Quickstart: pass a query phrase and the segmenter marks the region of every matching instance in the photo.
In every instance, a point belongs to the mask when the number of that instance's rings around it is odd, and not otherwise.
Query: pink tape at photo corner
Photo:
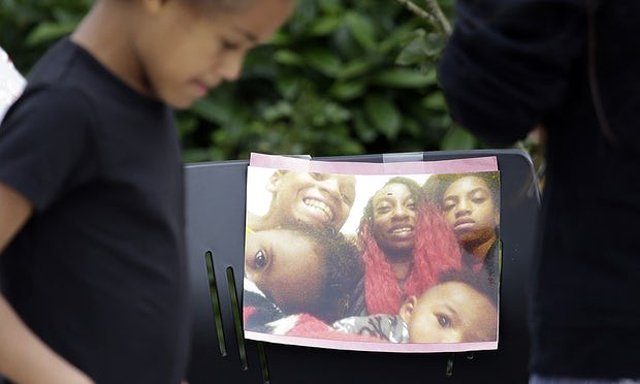
[[[417,161],[382,163],[350,162],[338,162],[322,161],[292,157],[251,153],[249,166],[305,172],[311,172],[360,175],[382,175],[389,174],[393,175],[424,174],[463,173],[499,171],[496,156],[461,159],[432,161]]]

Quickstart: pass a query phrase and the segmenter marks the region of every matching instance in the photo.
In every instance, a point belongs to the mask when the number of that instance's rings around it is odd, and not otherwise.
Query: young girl
[[[350,296],[362,273],[357,251],[354,245],[341,234],[331,229],[319,229],[312,226],[298,225],[260,231],[251,231],[247,232],[245,251],[244,310],[245,330],[271,332],[266,325],[273,321],[291,314],[305,313],[328,322],[332,322],[344,316],[350,300]]]
[[[291,13],[295,0],[98,0],[73,34],[50,49],[31,72],[24,93],[7,114],[0,131],[0,266],[3,295],[0,300],[0,374],[18,383],[131,383],[175,384],[184,378],[187,363],[190,317],[184,231],[183,166],[171,108],[185,108],[222,82],[238,78],[246,51],[269,38]]]
[[[450,174],[434,175],[429,178],[425,184],[426,192],[441,209],[449,225],[455,234],[463,253],[463,261],[465,265],[477,271],[483,270],[487,273],[497,287],[499,267],[499,240],[498,236],[500,219],[499,176],[498,172],[481,172],[470,174]]]

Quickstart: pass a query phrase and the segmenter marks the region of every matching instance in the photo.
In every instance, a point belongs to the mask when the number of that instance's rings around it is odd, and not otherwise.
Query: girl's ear
[[[417,303],[417,297],[415,296],[409,296],[403,305],[401,306],[399,315],[403,320],[405,323],[409,323],[414,311],[415,307]]]
[[[267,185],[266,188],[269,192],[274,193],[279,189],[279,185],[285,172],[284,170],[276,170],[270,177]]]

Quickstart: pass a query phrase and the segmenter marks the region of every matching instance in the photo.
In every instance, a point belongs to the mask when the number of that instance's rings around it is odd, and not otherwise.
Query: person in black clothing
[[[439,78],[454,119],[491,144],[506,144],[525,137],[533,127],[542,126],[547,136],[547,170],[536,257],[532,269],[530,319],[532,336],[531,383],[596,383],[640,382],[640,370],[637,347],[640,342],[640,251],[637,243],[640,214],[640,118],[640,48],[635,37],[640,34],[640,25],[636,19],[640,12],[640,2],[616,0],[602,1],[572,0],[534,1],[458,0],[454,32],[443,54],[439,67]]]
[[[184,238],[183,165],[171,108],[186,108],[218,83],[238,77],[244,55],[252,46],[267,39],[291,12],[294,0],[244,1],[147,0],[143,1],[99,0],[74,33],[51,48],[31,72],[24,95],[9,109],[0,130],[0,275],[2,286],[0,303],[0,375],[19,383],[178,383],[186,373],[189,327],[188,285]]]

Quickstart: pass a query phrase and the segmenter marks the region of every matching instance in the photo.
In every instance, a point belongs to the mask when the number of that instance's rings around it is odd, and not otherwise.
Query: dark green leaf
[[[372,51],[376,49],[375,27],[369,18],[364,15],[353,12],[349,12],[345,17],[345,21],[349,27],[354,38],[364,49]]]
[[[358,110],[354,118],[354,123],[355,130],[360,140],[365,143],[369,143],[374,141],[378,135],[378,134],[373,124],[368,123],[363,113],[359,113],[362,112]]]
[[[292,115],[293,111],[291,104],[285,101],[282,101],[266,108],[263,113],[263,118],[268,122],[273,122],[280,119],[289,117]]]
[[[353,99],[361,96],[366,90],[366,83],[362,82],[340,82],[333,85],[329,90],[329,94],[333,97],[337,99],[345,101]]]
[[[328,121],[334,124],[343,123],[351,118],[351,113],[346,109],[335,103],[327,103],[324,107],[323,114],[326,116]]]
[[[28,35],[25,42],[29,47],[56,40],[72,32],[76,26],[76,23],[69,22],[65,23],[49,22],[45,22],[41,24]]]
[[[223,125],[231,121],[232,117],[232,112],[227,108],[222,107],[219,103],[216,103],[212,97],[207,97],[194,103],[190,110],[205,120],[213,123],[217,123]]]
[[[342,21],[339,16],[326,16],[316,21],[310,26],[309,30],[309,34],[313,36],[322,36],[330,34],[336,30],[340,25]]]
[[[281,49],[276,52],[274,56],[274,60],[279,63],[285,65],[301,66],[304,65],[304,60],[302,56],[290,50]]]
[[[295,97],[299,94],[301,88],[299,79],[293,75],[286,75],[281,76],[276,79],[276,86],[283,98],[289,100]]]
[[[410,69],[398,68],[385,70],[378,73],[373,77],[372,82],[377,85],[386,87],[401,88],[421,88],[430,85],[436,84],[436,74],[434,69],[425,73],[424,72]]]
[[[304,58],[311,67],[330,77],[337,77],[341,69],[341,59],[328,49],[319,47],[307,50],[304,54]]]
[[[344,80],[349,79],[360,76],[366,73],[376,65],[371,60],[367,60],[358,58],[353,60],[349,62],[343,66],[339,73],[339,78]]]
[[[477,139],[464,129],[457,126],[450,129],[445,136],[441,144],[441,150],[456,150],[471,149],[477,146]]]
[[[365,107],[368,118],[368,120],[376,126],[386,137],[391,139],[396,137],[401,124],[402,119],[400,114],[392,100],[377,94],[366,96],[365,101]]]
[[[441,92],[437,92],[429,95],[422,100],[422,105],[426,108],[436,110],[447,111],[447,105],[444,96]]]

